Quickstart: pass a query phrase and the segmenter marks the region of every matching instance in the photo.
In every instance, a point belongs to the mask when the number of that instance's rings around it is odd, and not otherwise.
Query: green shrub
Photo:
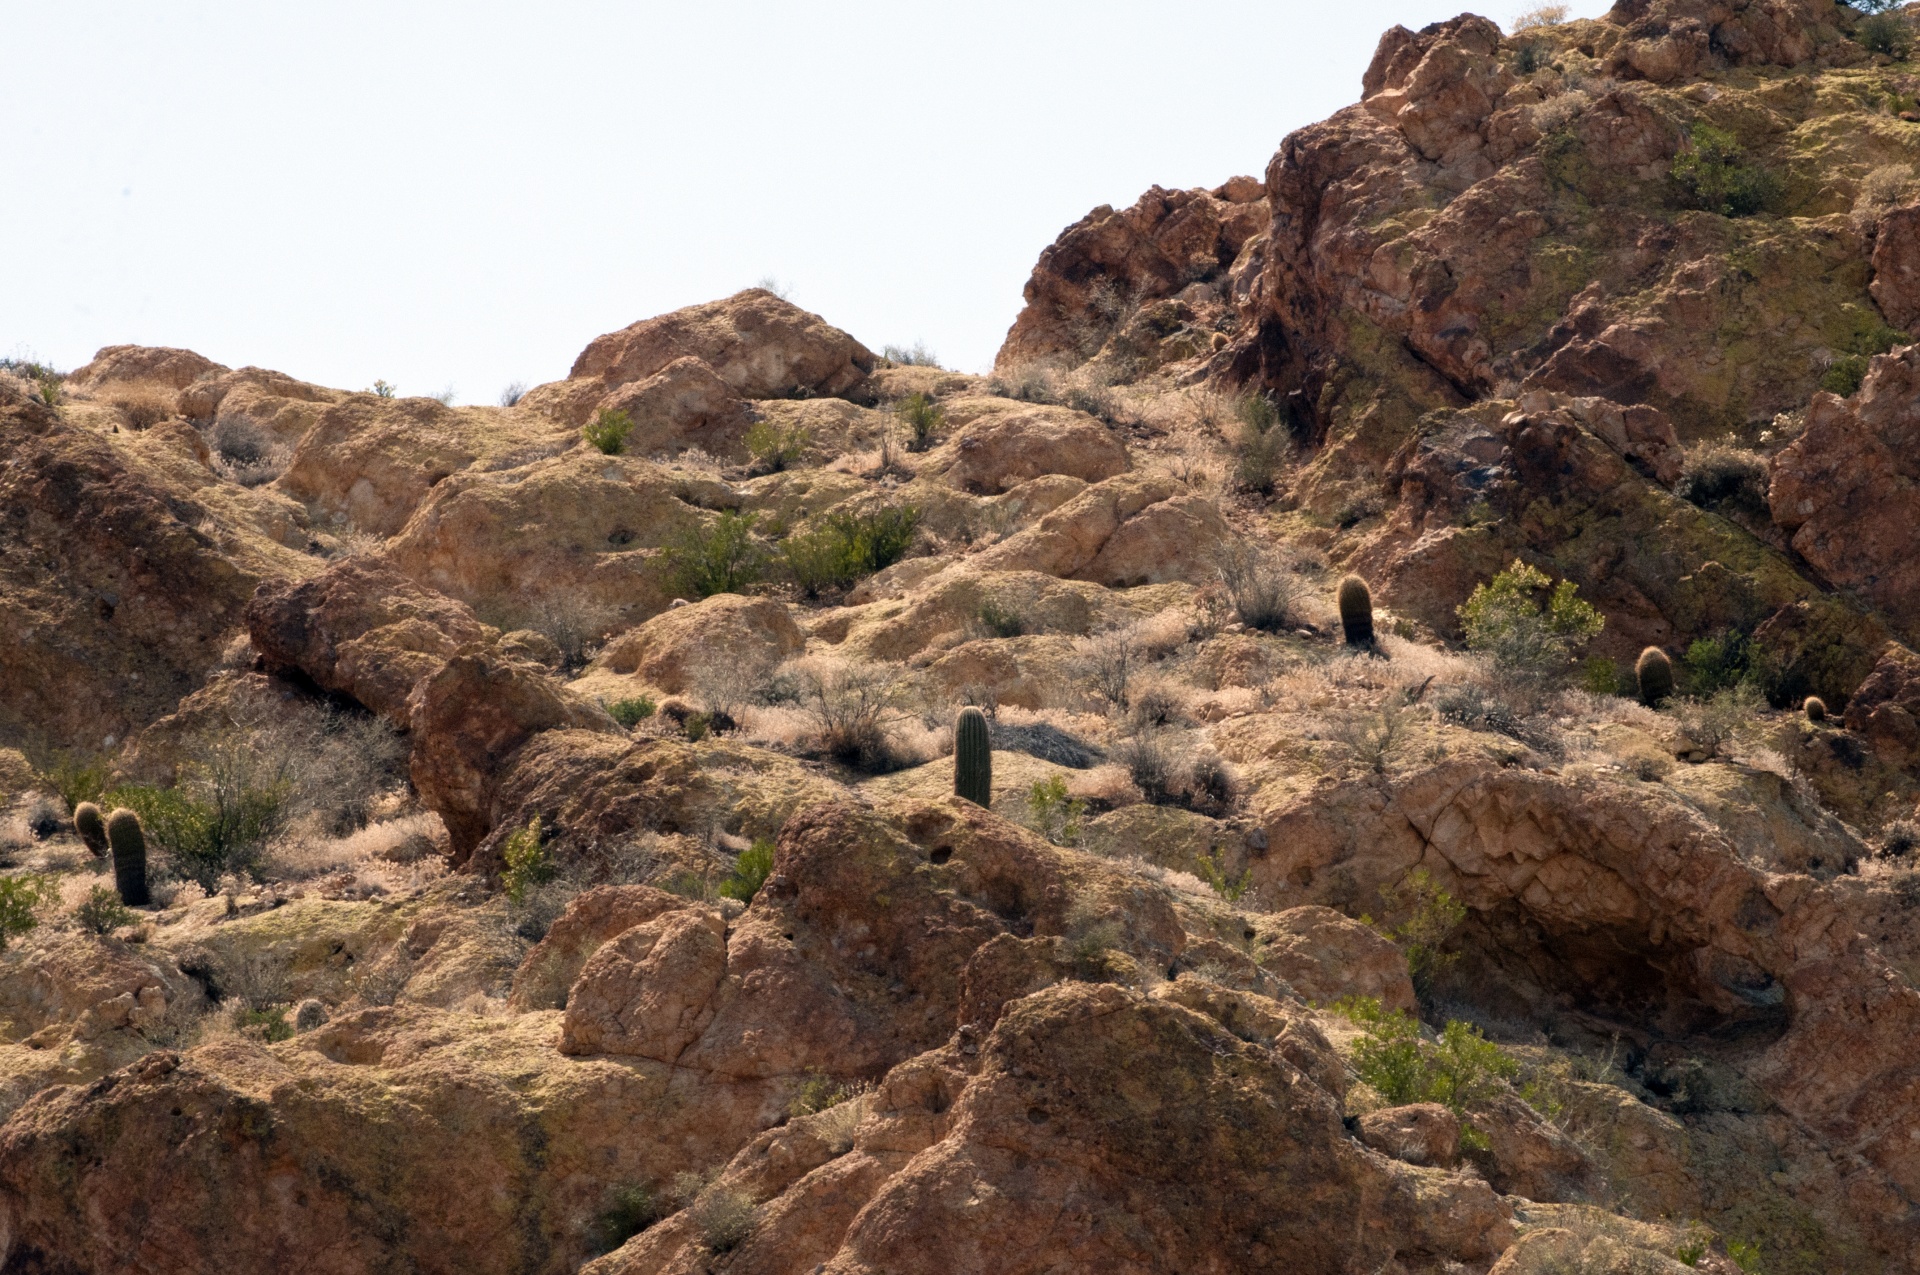
[[[871,1087],[863,1084],[846,1084],[838,1082],[818,1070],[810,1070],[807,1077],[794,1097],[787,1105],[787,1113],[792,1118],[800,1118],[830,1109],[860,1096]]]
[[[1698,119],[1690,129],[1688,146],[1674,159],[1670,171],[1687,205],[1728,217],[1743,217],[1761,212],[1779,199],[1780,183],[1770,172],[1748,161],[1735,136]]]
[[[77,906],[73,914],[76,921],[89,932],[103,936],[122,926],[131,925],[137,920],[137,915],[123,904],[116,890],[106,886],[92,887],[86,900]]]
[[[504,869],[501,875],[501,882],[509,901],[517,906],[525,902],[530,889],[553,880],[559,873],[542,841],[542,820],[536,815],[526,826],[509,835],[503,848]]]
[[[183,771],[181,784],[169,789],[151,785],[126,785],[106,795],[111,804],[130,809],[137,815],[147,837],[170,853],[175,872],[214,893],[222,876],[251,874],[258,866],[266,841],[283,826],[289,787],[284,781],[260,788],[234,772],[192,766]]]
[[[1685,683],[1689,694],[1702,698],[1758,678],[1758,671],[1755,666],[1756,649],[1751,639],[1741,631],[1729,629],[1710,637],[1699,639],[1690,644],[1682,660],[1686,673]]]
[[[1891,12],[1873,12],[1856,25],[1853,38],[1863,48],[1870,52],[1887,56],[1899,61],[1905,61],[1913,51],[1913,31],[1900,16]]]
[[[981,603],[977,613],[977,619],[982,629],[989,635],[996,638],[1011,638],[1021,636],[1028,631],[1026,620],[1022,615],[992,598],[988,598]]]
[[[611,1189],[603,1200],[602,1206],[593,1223],[594,1238],[601,1253],[610,1253],[657,1222],[662,1215],[661,1206],[647,1187],[641,1184],[629,1184]]]
[[[1618,663],[1610,657],[1594,656],[1584,661],[1581,667],[1581,688],[1590,694],[1611,696],[1622,694],[1622,683]]]
[[[1577,598],[1577,585],[1566,579],[1555,585],[1544,573],[1517,559],[1509,568],[1476,588],[1468,601],[1457,609],[1470,648],[1488,654],[1501,671],[1530,680],[1548,681],[1566,672],[1575,649],[1601,633],[1605,620],[1593,606]],[[1535,596],[1547,591],[1544,603]]]
[[[30,874],[0,877],[0,951],[4,950],[9,940],[32,931],[38,924],[37,909],[58,897],[57,884],[50,878]]]
[[[1389,909],[1409,912],[1406,920],[1381,932],[1404,948],[1414,986],[1423,995],[1430,991],[1434,977],[1457,959],[1457,953],[1445,951],[1445,944],[1466,918],[1466,907],[1435,881],[1426,867],[1415,868],[1404,880],[1380,892]]]
[[[737,592],[760,580],[765,574],[766,554],[753,535],[759,515],[722,512],[711,525],[691,527],[672,539],[662,554],[664,576],[670,590],[679,595],[698,599],[725,592]]]
[[[1705,444],[1689,449],[1674,489],[1676,495],[1702,508],[1710,509],[1735,508],[1763,518],[1768,514],[1767,490],[1770,479],[1765,461],[1754,453],[1725,442]]]
[[[912,347],[889,344],[883,346],[882,357],[886,360],[897,365],[910,366],[940,367],[937,357],[922,341],[916,341]]]
[[[1251,868],[1245,869],[1236,877],[1227,877],[1218,851],[1214,850],[1198,859],[1196,866],[1197,872],[1221,899],[1230,902],[1238,902],[1252,886]]]
[[[923,393],[915,392],[904,397],[895,405],[895,413],[909,430],[908,450],[918,452],[927,450],[945,425],[945,412],[931,397]]]
[[[783,428],[762,419],[753,423],[746,434],[745,442],[750,455],[756,466],[769,472],[781,472],[802,459],[812,443],[811,431],[798,424]]]
[[[276,1043],[294,1038],[296,1028],[286,1020],[286,1006],[274,1006],[259,1008],[247,1007],[242,1009],[234,1024],[241,1029],[257,1028],[268,1043]]]
[[[749,903],[772,872],[776,847],[773,842],[764,838],[755,840],[749,848],[740,854],[731,874],[719,887],[719,895]]]
[[[635,427],[635,423],[627,412],[617,409],[601,409],[592,421],[583,426],[582,433],[589,444],[606,455],[618,455],[624,452],[628,439]]]
[[[656,710],[656,704],[650,697],[639,696],[616,700],[606,704],[607,710],[617,723],[625,729],[630,730],[641,721],[651,716]]]
[[[788,537],[781,547],[782,562],[800,589],[810,598],[830,588],[843,588],[898,561],[910,547],[920,519],[919,508],[910,506],[884,506],[862,512],[836,511],[823,516],[812,530]]]
[[[110,767],[106,757],[68,750],[58,750],[38,770],[39,781],[59,795],[70,811],[76,811],[82,803],[99,801],[104,791]]]
[[[735,1188],[714,1186],[698,1197],[689,1210],[692,1219],[710,1251],[717,1253],[729,1251],[745,1239],[755,1226],[756,1210],[752,1197]]]
[[[1029,793],[1027,803],[1029,825],[1056,845],[1075,846],[1079,842],[1087,809],[1085,801],[1070,798],[1064,778],[1056,773],[1043,780],[1035,780]]]
[[[1850,397],[1860,389],[1871,360],[1866,355],[1850,354],[1837,357],[1831,362],[1819,380],[1819,388],[1843,398]]]
[[[1437,1101],[1461,1116],[1484,1106],[1507,1088],[1506,1082],[1519,1073],[1519,1062],[1469,1023],[1451,1019],[1434,1039],[1424,1034],[1417,1019],[1400,1011],[1385,1011],[1376,998],[1350,997],[1333,1007],[1366,1029],[1354,1048],[1356,1074],[1393,1105]]]
[[[397,393],[396,387],[382,379],[376,379],[370,392],[376,396],[385,399],[395,398]]]

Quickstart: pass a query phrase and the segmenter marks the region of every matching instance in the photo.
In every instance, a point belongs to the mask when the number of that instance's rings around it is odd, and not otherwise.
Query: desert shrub
[[[805,696],[802,707],[812,723],[814,745],[823,754],[871,774],[895,769],[898,761],[887,726],[897,694],[897,674],[887,667],[847,665],[805,669],[801,675]]]
[[[1856,24],[1853,37],[1860,46],[1870,52],[1887,56],[1899,61],[1905,61],[1913,51],[1913,30],[1902,17],[1892,12],[1873,12]]]
[[[1065,730],[1044,722],[1014,724],[996,720],[990,723],[992,745],[996,750],[1021,752],[1050,763],[1082,770],[1091,768],[1104,759],[1105,754],[1089,742]]]
[[[1469,1023],[1451,1019],[1434,1039],[1427,1036],[1413,1016],[1397,1011],[1386,1011],[1376,998],[1350,997],[1338,1002],[1334,1008],[1365,1029],[1354,1049],[1354,1064],[1358,1075],[1393,1106],[1426,1101],[1444,1104],[1461,1116],[1484,1106],[1507,1088],[1507,1081],[1519,1073],[1519,1062]]]
[[[251,875],[260,866],[266,841],[285,825],[291,784],[273,765],[258,768],[236,748],[227,748],[224,755],[183,769],[182,781],[171,789],[153,785],[125,785],[107,794],[108,804],[134,810],[149,839],[169,852],[174,873],[214,894],[222,877]]]
[[[753,513],[722,512],[711,525],[690,527],[672,539],[662,554],[664,577],[670,590],[679,595],[698,599],[725,592],[738,592],[764,577],[767,555],[753,535],[759,517]]]
[[[1245,395],[1236,402],[1235,413],[1239,423],[1239,435],[1235,449],[1235,479],[1242,489],[1265,495],[1272,491],[1289,443],[1287,432],[1279,428],[1281,415],[1272,397],[1266,393],[1256,392]]]
[[[277,1043],[291,1039],[297,1034],[294,1025],[286,1020],[287,1007],[283,1005],[254,1006],[241,1001],[234,1007],[233,1026],[244,1034],[256,1037],[268,1043]]]
[[[630,730],[641,721],[651,716],[656,711],[656,704],[651,698],[644,696],[619,699],[606,704],[606,708],[615,721],[624,728]]]
[[[4,950],[9,941],[32,931],[38,924],[37,910],[58,897],[58,885],[50,878],[37,875],[0,876],[0,950]]]
[[[1151,683],[1132,695],[1128,719],[1129,727],[1135,731],[1181,725],[1186,720],[1180,696],[1171,687],[1158,683]]]
[[[503,387],[496,401],[500,407],[509,408],[516,407],[526,393],[528,386],[524,380],[516,380]]]
[[[1386,773],[1393,754],[1404,742],[1411,719],[1405,696],[1397,692],[1387,697],[1378,708],[1348,716],[1331,727],[1329,732],[1335,740],[1348,748],[1362,765],[1377,774]]]
[[[776,847],[772,841],[762,838],[754,841],[749,848],[740,854],[729,877],[719,885],[718,893],[723,897],[750,902],[772,872]]]
[[[1859,354],[1848,354],[1835,357],[1823,373],[1819,381],[1819,388],[1844,398],[1850,397],[1859,390],[1871,362],[1867,356]]]
[[[812,530],[788,537],[781,547],[782,562],[806,596],[816,596],[824,589],[845,587],[900,560],[911,546],[921,515],[917,506],[884,506],[859,512],[837,511],[825,515]]]
[[[1044,780],[1035,780],[1027,797],[1027,824],[1055,844],[1066,846],[1078,845],[1086,813],[1086,802],[1070,798],[1064,777],[1056,773]]]
[[[1749,160],[1734,135],[1697,119],[1689,130],[1688,146],[1672,161],[1671,174],[1685,205],[1728,217],[1742,217],[1760,213],[1779,198],[1781,186],[1775,175]]]
[[[1239,798],[1241,785],[1238,776],[1218,754],[1209,749],[1202,749],[1190,758],[1185,766],[1183,792],[1187,806],[1204,813],[1225,814]]]
[[[85,930],[103,936],[122,926],[133,924],[137,918],[134,912],[123,905],[116,890],[106,886],[94,886],[87,898],[75,908],[73,915],[76,922]]]
[[[1251,868],[1244,869],[1239,875],[1230,877],[1226,873],[1218,851],[1214,850],[1199,858],[1195,865],[1197,873],[1219,897],[1228,902],[1238,902],[1252,886]]]
[[[781,472],[803,459],[812,442],[811,432],[805,427],[797,424],[783,428],[765,420],[758,420],[749,427],[745,439],[748,452],[756,466],[766,472]]]
[[[915,392],[904,397],[894,407],[895,413],[908,430],[908,450],[918,452],[928,450],[945,424],[945,412],[931,397],[923,393]]]
[[[1594,607],[1578,598],[1576,584],[1563,578],[1556,586],[1544,573],[1518,559],[1506,570],[1476,587],[1469,600],[1458,608],[1469,648],[1489,654],[1497,668],[1515,680],[1535,684],[1549,683],[1568,671],[1575,650],[1600,633],[1605,620]]]
[[[1124,629],[1114,629],[1078,642],[1074,663],[1075,672],[1116,710],[1124,712],[1130,704],[1130,685],[1143,657],[1131,633]]]
[[[104,792],[111,765],[104,756],[69,750],[57,750],[36,768],[39,782],[56,793],[66,805],[68,811],[76,810],[82,802],[97,802]]]
[[[1767,492],[1769,477],[1765,461],[1755,454],[1725,442],[1703,444],[1689,449],[1679,478],[1674,489],[1677,495],[1702,508],[1713,509],[1729,506],[1762,516],[1768,512]]]
[[[610,1188],[592,1225],[593,1236],[600,1253],[610,1253],[657,1222],[662,1215],[662,1208],[652,1192],[643,1184],[632,1183]]]
[[[175,395],[168,387],[147,383],[135,383],[117,387],[106,395],[106,401],[119,412],[132,430],[143,431],[172,417],[175,413]]]
[[[391,399],[397,397],[397,388],[383,379],[376,379],[369,392],[378,398]]]
[[[1875,856],[1886,859],[1904,859],[1920,849],[1920,823],[1910,819],[1896,819],[1886,824],[1882,829],[1875,848]]]
[[[1513,21],[1510,29],[1513,34],[1560,25],[1566,21],[1569,13],[1569,5],[1561,3],[1545,3],[1536,5],[1518,15]]]
[[[756,1219],[756,1208],[751,1196],[736,1188],[714,1185],[700,1194],[689,1208],[690,1216],[710,1252],[721,1253],[733,1249],[751,1233]]]
[[[904,366],[919,366],[941,368],[937,356],[921,341],[916,341],[911,347],[889,344],[883,346],[882,357],[892,363]]]
[[[1445,689],[1436,700],[1436,708],[1442,719],[1469,729],[1492,731],[1517,738],[1521,718],[1506,700],[1473,683],[1465,683]]]
[[[1383,902],[1394,912],[1406,912],[1406,919],[1393,926],[1381,928],[1384,935],[1402,946],[1416,990],[1425,995],[1430,991],[1435,977],[1457,959],[1457,953],[1446,951],[1446,943],[1466,918],[1466,907],[1434,880],[1426,868],[1416,868],[1403,880],[1380,891]]]
[[[859,1098],[871,1090],[872,1085],[858,1082],[846,1083],[836,1081],[818,1070],[810,1070],[793,1098],[788,1102],[786,1110],[789,1117],[797,1119],[832,1109]]]
[[[543,843],[542,820],[536,815],[525,827],[518,829],[509,835],[503,847],[504,868],[501,874],[501,883],[509,901],[516,905],[524,904],[532,888],[554,880],[559,873]]]
[[[58,801],[41,795],[30,800],[23,818],[28,830],[36,840],[44,840],[63,830],[69,822]]]
[[[628,439],[635,427],[635,423],[628,413],[619,409],[602,409],[582,429],[583,436],[590,445],[606,455],[618,455],[624,452]]]
[[[1263,546],[1249,540],[1237,540],[1222,546],[1216,557],[1216,570],[1235,612],[1242,623],[1250,628],[1276,632],[1292,629],[1300,623],[1299,607],[1304,588],[1303,582]]]
[[[982,601],[976,613],[976,620],[986,635],[995,638],[1011,638],[1020,636],[1029,631],[1025,617],[1011,607],[990,597]]]
[[[1114,757],[1126,770],[1147,801],[1156,804],[1168,804],[1176,801],[1179,785],[1177,760],[1158,731],[1143,731],[1125,740],[1115,749]]]
[[[1618,663],[1610,657],[1592,655],[1581,664],[1580,679],[1581,689],[1593,695],[1614,696],[1624,693],[1624,684]]]
[[[1911,164],[1885,164],[1872,170],[1862,180],[1858,188],[1857,203],[1861,208],[1878,209],[1896,206],[1901,202],[1915,178],[1915,171]]]
[[[1703,698],[1681,700],[1673,709],[1682,733],[1690,741],[1710,757],[1719,755],[1722,749],[1744,730],[1752,726],[1764,702],[1757,688],[1751,682],[1743,682]]]
[[[1758,678],[1757,650],[1750,637],[1738,630],[1729,629],[1691,643],[1682,659],[1687,692],[1695,696],[1706,697]]]
[[[256,487],[277,479],[285,470],[291,459],[291,449],[250,423],[239,419],[228,419],[215,424],[209,439],[220,473],[242,486]]]

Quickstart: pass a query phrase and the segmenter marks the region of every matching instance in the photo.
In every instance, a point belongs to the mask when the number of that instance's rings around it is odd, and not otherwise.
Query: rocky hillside
[[[1920,1269],[1920,498],[1920,177],[1913,22],[1815,0],[1622,0],[1605,19],[1501,28],[1477,16],[1384,35],[1355,106],[1287,138],[1264,174],[1092,211],[1043,252],[991,377],[891,357],[758,289],[595,338],[567,377],[492,408],[325,387],[172,349],[112,346],[72,373],[13,362],[0,375],[0,1272],[668,1272],[1877,1272]]]

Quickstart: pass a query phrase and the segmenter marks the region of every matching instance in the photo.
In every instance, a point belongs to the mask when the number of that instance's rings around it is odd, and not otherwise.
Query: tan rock
[[[1348,996],[1375,997],[1386,1009],[1414,1012],[1417,1007],[1404,953],[1378,932],[1327,907],[1304,906],[1257,918],[1255,946],[1264,967],[1314,1004],[1329,1004]]]
[[[961,404],[946,409],[960,427],[927,458],[922,471],[940,476],[950,485],[975,494],[996,495],[1042,475],[1061,474],[1096,483],[1129,469],[1128,453],[1123,443],[1097,419],[1065,408],[1033,406],[972,414]]]
[[[464,604],[420,588],[383,561],[368,556],[346,559],[305,580],[263,584],[247,606],[246,619],[253,648],[269,668],[299,671],[326,691],[344,693],[404,730],[410,722],[409,695],[419,680],[433,673],[465,645],[490,641],[497,632],[479,622]]]
[[[805,395],[846,396],[857,394],[877,361],[871,352],[847,334],[765,290],[754,287],[722,300],[676,310],[593,340],[576,360],[567,380],[537,387],[521,403],[579,425],[633,384],[644,383],[682,359],[697,359],[737,395],[746,398],[785,398]],[[698,370],[684,369],[652,388],[637,387],[629,401],[651,417],[705,378]],[[685,407],[673,406],[663,414],[670,423]]]
[[[1419,1103],[1373,1111],[1359,1117],[1358,1137],[1367,1145],[1395,1159],[1411,1164],[1445,1168],[1451,1166],[1458,1153],[1460,1129],[1458,1119],[1445,1106],[1435,1103]]]
[[[1126,475],[1101,482],[1046,515],[1029,528],[975,556],[971,564],[977,569],[1000,571],[1038,571],[1065,578],[1090,579],[1116,588],[1171,581],[1204,582],[1214,575],[1214,559],[1227,536],[1226,526],[1210,501],[1187,493],[1179,480],[1157,475]]]
[[[734,594],[720,594],[661,613],[609,643],[595,661],[595,667],[621,674],[632,674],[674,695],[699,687],[704,679],[720,677],[739,683],[757,669],[768,669],[805,649],[805,638],[782,602],[768,598],[749,598]]]
[[[690,906],[688,899],[645,886],[598,886],[578,894],[540,942],[526,956],[514,974],[510,1005],[516,1011],[565,1008],[569,991],[589,958],[604,944],[628,930],[651,921],[664,913]]]
[[[175,390],[183,389],[202,376],[224,372],[226,368],[190,350],[132,345],[107,346],[97,351],[92,360],[70,374],[66,383],[73,389],[97,390],[114,383],[129,382],[147,382],[163,384]]]

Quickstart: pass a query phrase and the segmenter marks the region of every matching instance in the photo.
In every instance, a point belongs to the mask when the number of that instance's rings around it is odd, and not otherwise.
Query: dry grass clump
[[[1915,170],[1911,164],[1896,163],[1875,167],[1860,182],[1854,208],[1856,212],[1875,212],[1897,206],[1904,201],[1915,180]]]
[[[1523,11],[1513,19],[1509,29],[1512,34],[1544,29],[1563,24],[1567,20],[1571,7],[1563,3],[1542,3]]]
[[[255,487],[276,480],[290,464],[293,449],[251,423],[235,418],[218,422],[209,433],[208,438],[218,471],[230,480],[247,487]]]
[[[172,418],[176,413],[176,393],[170,386],[157,382],[128,382],[116,384],[102,394],[103,400],[117,411],[130,430],[141,431]]]

